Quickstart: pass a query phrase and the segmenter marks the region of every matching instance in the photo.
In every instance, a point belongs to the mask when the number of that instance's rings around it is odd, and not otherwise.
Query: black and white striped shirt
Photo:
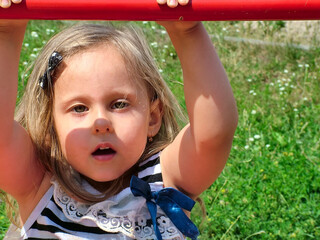
[[[131,192],[130,188],[126,188],[116,195],[100,203],[89,205],[78,202],[67,195],[58,184],[57,182],[53,182],[53,184],[40,201],[26,222],[21,231],[21,238],[30,240],[37,239],[94,239],[98,240],[107,239],[113,240],[128,239],[156,239],[145,199],[141,197],[135,197]],[[139,165],[139,170],[138,177],[149,183],[152,191],[158,191],[163,188],[163,184],[160,163],[159,152]],[[157,219],[159,228],[163,239],[184,239],[183,235],[178,230],[160,208],[158,208]]]

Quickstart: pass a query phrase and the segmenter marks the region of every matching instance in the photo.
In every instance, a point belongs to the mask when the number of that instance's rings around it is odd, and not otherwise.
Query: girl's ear
[[[152,101],[150,107],[150,116],[148,132],[148,137],[152,137],[156,135],[160,129],[162,122],[162,104],[159,99],[156,99]]]

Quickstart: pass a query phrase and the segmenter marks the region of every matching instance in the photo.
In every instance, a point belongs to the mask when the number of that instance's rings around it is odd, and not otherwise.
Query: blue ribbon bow
[[[182,209],[190,211],[193,207],[195,203],[193,200],[184,194],[173,188],[165,188],[158,191],[151,191],[150,185],[146,182],[140,179],[133,175],[130,182],[130,188],[134,196],[143,196],[146,200],[147,206],[150,213],[153,224],[154,230],[158,240],[162,240],[162,237],[156,221],[157,211],[157,205],[160,207],[182,234],[194,240],[198,238],[199,232],[197,228],[189,218],[185,214]]]

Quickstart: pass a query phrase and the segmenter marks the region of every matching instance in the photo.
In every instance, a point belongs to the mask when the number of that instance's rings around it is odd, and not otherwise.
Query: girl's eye
[[[113,104],[111,107],[113,109],[122,109],[130,105],[125,101],[118,101],[114,103]]]
[[[80,105],[73,107],[73,109],[72,110],[77,113],[82,113],[88,111],[88,108],[86,106],[82,105]]]

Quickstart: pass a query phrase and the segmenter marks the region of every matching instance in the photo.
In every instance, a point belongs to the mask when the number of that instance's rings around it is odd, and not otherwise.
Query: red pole
[[[166,6],[159,6],[155,0],[66,0],[23,0],[22,4],[12,6],[8,9],[0,9],[0,18],[5,19],[54,19],[77,20],[178,20],[176,19],[191,20],[225,21],[234,20],[309,20],[320,19],[320,0],[191,0],[188,6],[180,6],[175,9],[171,9]]]

